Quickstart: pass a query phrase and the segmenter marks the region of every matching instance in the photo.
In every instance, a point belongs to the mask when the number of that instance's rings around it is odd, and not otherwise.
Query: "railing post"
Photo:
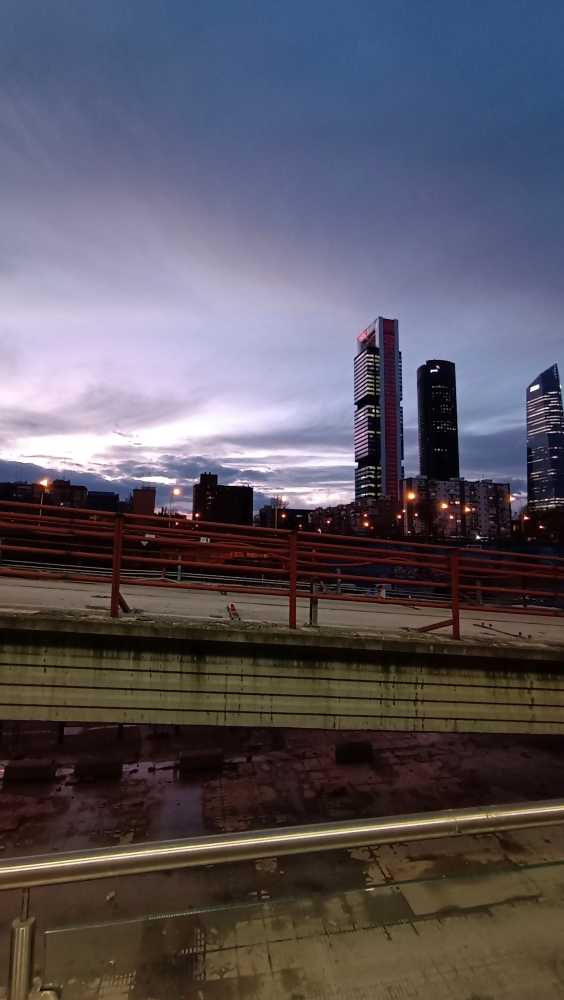
[[[297,531],[291,531],[289,535],[289,628],[294,629],[297,627],[297,552],[298,538]]]
[[[310,599],[309,622],[310,626],[314,627],[318,627],[318,608],[319,602],[318,598],[312,596]],[[319,578],[313,577],[310,582],[310,593],[315,596],[319,591]]]
[[[460,639],[460,623],[459,600],[459,554],[457,549],[451,549],[450,554],[451,590],[452,604],[452,619],[453,637],[456,641]]]
[[[8,1000],[28,1000],[28,995],[31,989],[32,981],[35,928],[35,917],[28,917],[29,889],[24,889],[23,894],[21,918],[15,919],[12,923],[10,959],[8,989]]]
[[[119,615],[121,563],[122,559],[123,532],[124,522],[123,514],[116,512],[115,517],[114,548],[113,549],[112,574],[111,595],[110,616],[116,619]]]

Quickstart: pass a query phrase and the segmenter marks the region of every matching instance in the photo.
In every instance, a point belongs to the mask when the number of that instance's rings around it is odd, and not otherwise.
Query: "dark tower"
[[[355,476],[355,496],[357,500],[384,497],[397,500],[399,496],[399,482],[403,477],[403,432],[401,398],[401,358],[398,341],[398,321],[379,317],[358,337],[356,358],[354,364],[354,396],[355,406],[354,433],[356,469]]]
[[[459,478],[459,456],[455,364],[445,360],[428,360],[425,364],[419,367],[417,372],[419,449],[420,459],[420,474],[436,480],[450,480]]]
[[[527,389],[527,457],[528,503],[531,509],[539,511],[564,508],[564,416],[561,389],[557,365],[555,364],[543,372]]]

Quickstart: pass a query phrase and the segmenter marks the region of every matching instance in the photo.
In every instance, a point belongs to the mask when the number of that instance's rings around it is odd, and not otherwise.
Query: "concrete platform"
[[[134,612],[134,617],[147,616],[152,620],[162,617],[230,622],[226,604],[234,602],[244,623],[287,626],[288,622],[288,603],[285,597],[179,590],[173,588],[143,587],[125,584],[121,592]],[[109,614],[110,598],[110,584],[82,584],[59,582],[39,582],[0,577],[0,611],[82,611],[92,616]],[[319,599],[319,625],[324,628],[383,634],[400,632],[405,629],[415,629],[450,617],[450,608],[417,608],[349,601],[343,603]],[[461,615],[461,637],[472,640],[486,637],[525,644],[532,642],[564,644],[564,617],[540,616],[499,612],[485,616],[478,607],[472,611],[463,611]],[[298,627],[306,627],[309,620],[309,599],[298,598]],[[449,639],[451,630],[447,628],[434,634],[440,638]]]

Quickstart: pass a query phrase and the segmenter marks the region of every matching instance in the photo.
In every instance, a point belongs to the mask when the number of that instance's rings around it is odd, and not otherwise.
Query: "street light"
[[[414,506],[413,502],[416,498],[416,492],[408,492],[406,495],[407,504],[405,513],[407,513],[406,524],[406,531],[409,536],[414,530],[414,517],[419,515],[414,513]]]
[[[521,528],[521,535],[524,536],[524,521],[531,519],[524,514],[524,503],[522,499],[514,495],[510,494],[508,498],[510,504],[515,502],[519,504],[520,508],[519,517]]]
[[[169,508],[169,513],[170,521],[169,526],[172,526],[172,507],[173,497],[181,496],[181,489],[177,487],[174,487],[171,492]]]
[[[50,483],[48,479],[44,479],[39,482],[39,485],[43,486],[44,488],[41,493],[40,500],[40,506],[39,517],[41,517],[45,491],[45,489],[49,487]]]

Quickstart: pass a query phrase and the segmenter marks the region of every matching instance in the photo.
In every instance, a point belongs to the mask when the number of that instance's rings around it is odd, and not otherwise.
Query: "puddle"
[[[48,785],[33,783],[12,784],[1,791],[2,821],[0,828],[0,848],[4,857],[12,855],[47,853],[53,849],[77,850],[107,846],[112,843],[128,843],[187,838],[205,833],[203,817],[203,776],[180,781],[172,761],[146,761],[124,766],[122,779],[98,779],[86,782],[75,782],[71,768],[60,768],[55,782]]]

